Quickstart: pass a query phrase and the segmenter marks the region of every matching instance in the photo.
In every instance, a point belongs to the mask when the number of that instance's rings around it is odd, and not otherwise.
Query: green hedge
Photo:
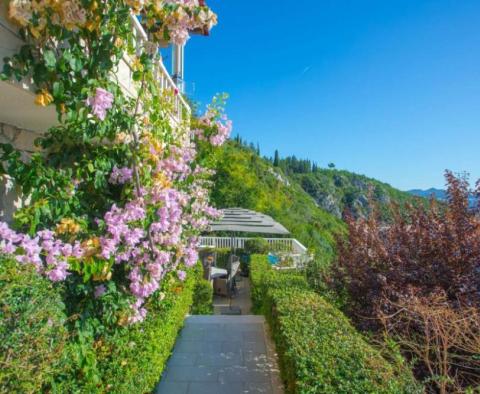
[[[315,394],[328,393],[422,393],[422,389],[416,384],[407,368],[401,365],[393,366],[386,361],[377,350],[371,347],[355,329],[343,314],[310,289],[304,277],[295,272],[281,272],[272,270],[265,256],[252,256],[251,270],[252,296],[255,309],[264,313],[269,320],[280,357],[283,376],[289,393]]]
[[[159,380],[175,343],[177,336],[192,305],[202,274],[200,264],[189,270],[186,282],[181,282],[173,275],[166,279],[156,297],[151,297],[148,306],[149,312],[145,321],[132,326],[116,326],[104,329],[102,336],[92,336],[92,329],[101,322],[87,317],[81,321],[76,315],[69,318],[69,323],[65,321],[65,308],[61,301],[62,287],[53,285],[29,268],[12,261],[0,259],[0,363],[0,393],[92,393],[139,394],[152,392]],[[205,293],[202,302],[197,302],[197,308],[206,309]]]
[[[58,291],[51,282],[40,277],[31,266],[21,265],[11,259],[0,256],[0,393],[40,393],[44,383],[52,379],[55,367],[59,360],[67,340],[67,332],[64,326],[65,319],[64,308]]]
[[[143,393],[150,392],[158,382],[173,348],[179,331],[183,325],[186,314],[188,313],[193,302],[193,297],[198,277],[191,272],[186,281],[181,285],[177,284],[166,296],[164,300],[153,306],[154,310],[150,312],[151,317],[143,323],[112,336],[106,339],[106,345],[112,350],[105,359],[100,359],[99,367],[102,372],[103,383],[108,383],[109,391],[115,393]]]
[[[56,393],[103,393],[107,392],[118,394],[145,393],[151,392],[159,381],[175,343],[179,331],[183,325],[185,317],[189,312],[193,302],[196,285],[201,275],[201,266],[197,264],[195,268],[188,270],[186,282],[179,282],[173,274],[162,283],[162,290],[149,300],[148,308],[149,312],[145,321],[132,326],[120,327],[110,331],[102,337],[82,343],[82,334],[88,334],[79,330],[76,342],[72,343],[64,358],[65,363],[62,367],[63,373],[58,377],[57,382],[52,391]],[[89,370],[85,368],[85,361],[90,357]]]
[[[211,315],[213,312],[213,290],[212,285],[209,281],[199,277],[195,287],[193,304],[191,310],[191,314],[196,315]]]

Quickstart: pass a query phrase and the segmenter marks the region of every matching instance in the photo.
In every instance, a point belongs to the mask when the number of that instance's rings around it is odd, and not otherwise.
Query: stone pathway
[[[263,316],[244,315],[240,316],[188,316],[185,322],[185,326],[178,337],[174,351],[155,393],[160,394],[227,394],[254,393],[277,394],[283,393],[274,347],[268,334],[266,323]]]

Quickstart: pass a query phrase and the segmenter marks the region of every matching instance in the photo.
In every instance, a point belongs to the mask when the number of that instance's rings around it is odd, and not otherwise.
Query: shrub
[[[478,357],[478,314],[480,306],[480,279],[478,273],[480,269],[480,222],[477,209],[469,207],[469,179],[456,177],[447,171],[448,199],[447,204],[438,204],[434,201],[429,205],[408,206],[403,214],[394,208],[393,222],[386,226],[376,215],[357,221],[349,218],[349,239],[340,241],[336,275],[331,288],[347,288],[350,301],[347,310],[360,328],[380,332],[386,331],[401,344],[406,355],[417,360],[415,370],[418,377],[427,380],[433,389],[442,392],[460,392],[470,386],[476,387],[480,385],[480,377]],[[475,194],[480,193],[480,183]]]
[[[86,316],[82,319],[75,315],[66,320],[61,298],[63,287],[54,287],[51,282],[40,276],[28,265],[20,265],[11,260],[0,258],[0,361],[2,365],[0,372],[0,393],[35,393],[39,392],[64,393],[140,393],[151,392],[159,380],[175,343],[177,335],[193,303],[194,292],[198,292],[199,284],[204,289],[200,266],[190,269],[184,282],[179,281],[174,274],[169,274],[162,284],[162,290],[148,300],[148,306],[151,311],[143,323],[135,325],[118,325],[101,328],[103,323],[94,316]],[[197,310],[208,311],[208,296],[204,294],[196,304]],[[210,306],[212,292],[210,287]]]
[[[126,326],[118,326],[107,331],[101,336],[93,338],[89,335],[88,324],[84,324],[75,334],[76,338],[70,342],[63,355],[62,361],[51,392],[58,393],[77,392],[100,393],[109,392],[117,394],[143,393],[152,392],[160,378],[173,348],[178,334],[193,302],[194,293],[200,269],[189,270],[185,283],[177,280],[174,275],[169,275],[163,282],[161,291],[150,299],[148,305],[150,312],[142,324]],[[90,325],[95,324],[95,320],[91,319]]]
[[[202,274],[203,272],[200,265],[197,275],[198,280],[195,285],[193,300],[193,304],[191,310],[191,314],[196,315],[208,315],[212,314],[213,310],[213,289],[211,283],[207,280],[203,279]]]
[[[385,360],[378,351],[371,347],[354,328],[343,314],[310,289],[304,277],[295,272],[276,272],[270,268],[264,256],[252,256],[252,292],[255,308],[263,310],[269,320],[280,357],[283,375],[288,393],[316,393],[415,393],[423,392],[403,365],[392,365]]]
[[[264,239],[262,238],[256,238],[249,240],[245,241],[245,249],[247,253],[254,254],[265,254],[269,252],[270,250],[270,246],[268,242]]]
[[[21,265],[10,259],[0,256],[0,392],[11,393],[17,392],[28,393],[34,393],[41,392],[46,381],[50,380],[62,353],[63,348],[67,339],[67,335],[64,325],[65,318],[63,305],[58,292],[50,281],[40,277],[31,266]]]

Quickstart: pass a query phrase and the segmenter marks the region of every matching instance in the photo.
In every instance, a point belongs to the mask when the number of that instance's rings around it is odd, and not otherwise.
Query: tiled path
[[[250,291],[250,282],[249,278],[239,277],[237,281],[237,292],[231,301],[226,297],[214,295],[213,300],[214,310],[214,314],[218,315],[222,314],[222,310],[230,306],[234,308],[240,308],[242,315],[247,315],[251,314],[252,305]]]
[[[283,393],[273,345],[269,338],[263,316],[244,315],[240,316],[216,316],[189,316],[186,320],[185,325],[177,341],[173,355],[170,359],[156,392],[158,394],[227,394],[254,393],[277,394]]]

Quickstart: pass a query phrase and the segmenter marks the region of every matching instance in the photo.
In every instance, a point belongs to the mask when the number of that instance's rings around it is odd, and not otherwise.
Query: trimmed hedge
[[[143,393],[150,392],[159,381],[175,343],[179,331],[183,325],[185,317],[189,312],[192,303],[198,276],[193,274],[193,269],[184,284],[175,284],[166,295],[165,299],[155,305],[150,311],[151,318],[147,317],[146,321],[106,338],[105,344],[109,350],[107,358],[100,358],[99,363],[103,382],[108,383],[107,388],[114,393]]]
[[[0,256],[0,393],[39,393],[44,382],[51,380],[56,365],[60,358],[67,339],[67,332],[64,326],[65,319],[64,308],[58,291],[51,282],[39,276],[31,266],[20,265],[12,259]]]
[[[393,366],[384,359],[378,351],[371,347],[355,329],[343,314],[310,289],[304,277],[296,272],[285,272],[272,270],[265,256],[252,256],[251,268],[252,296],[255,310],[264,313],[269,321],[280,358],[283,377],[286,383],[287,392],[307,394],[336,393],[392,393],[422,393],[423,389],[417,385],[409,370],[401,365]]]
[[[193,304],[191,310],[191,315],[211,315],[213,312],[213,289],[211,283],[203,278],[199,278],[196,284],[194,294]]]
[[[145,321],[131,326],[116,326],[103,330],[104,334],[100,337],[92,335],[93,328],[101,322],[87,317],[83,321],[71,316],[69,324],[65,318],[65,308],[61,301],[62,287],[53,285],[29,268],[10,260],[0,259],[0,377],[0,393],[36,393],[41,392],[62,393],[113,393],[117,394],[148,393],[153,391],[161,376],[175,343],[177,336],[192,305],[202,274],[201,264],[189,270],[186,282],[181,282],[173,275],[162,283],[162,291],[149,299],[149,312]],[[196,307],[205,309],[205,293],[201,302]]]

